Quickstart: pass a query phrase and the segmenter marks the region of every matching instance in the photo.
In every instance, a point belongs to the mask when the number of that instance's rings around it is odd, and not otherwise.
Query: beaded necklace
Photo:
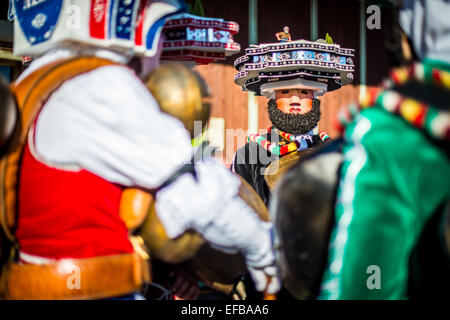
[[[258,143],[261,147],[273,154],[279,157],[281,157],[287,154],[297,150],[299,146],[299,143],[295,140],[290,143],[284,145],[280,145],[272,142],[266,139],[260,135],[258,134],[251,134],[247,137],[249,142],[254,142]],[[288,139],[287,139],[285,140],[292,141]],[[270,127],[268,131],[270,132]],[[289,134],[283,133],[287,135]]]
[[[394,69],[391,72],[389,78],[385,79],[382,84],[384,88],[391,88],[395,85],[399,85],[408,82],[413,79],[419,82],[426,83],[432,83],[436,85],[445,89],[450,89],[450,72],[444,71],[425,64],[418,62],[411,64],[411,65]]]
[[[360,97],[359,104],[351,104],[348,108],[344,108],[340,110],[338,117],[340,124],[340,130],[342,133],[346,125],[353,121],[354,117],[362,110],[377,105],[389,112],[400,116],[414,126],[428,133],[430,136],[439,140],[450,140],[450,112],[441,110],[433,106],[402,95],[390,89],[395,85],[403,84],[413,80],[425,83],[431,83],[446,89],[450,89],[450,72],[448,72],[427,66],[420,63],[415,63],[410,66],[394,69],[391,73],[389,78],[384,80],[382,88],[369,88],[366,93]]]
[[[301,151],[310,147],[306,140],[308,139],[312,142],[309,134],[304,137],[299,138],[289,133],[284,132],[274,127],[270,127],[268,130],[269,134],[273,130],[280,136],[284,139],[291,142],[284,145],[280,145],[272,142],[266,139],[258,134],[250,134],[248,137],[248,141],[257,143],[264,149],[279,157],[281,157],[289,153],[296,151]],[[319,136],[324,142],[331,138],[326,134],[326,133],[322,131]]]

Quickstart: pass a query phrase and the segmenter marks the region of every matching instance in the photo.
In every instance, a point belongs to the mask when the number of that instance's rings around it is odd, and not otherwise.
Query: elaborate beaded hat
[[[305,88],[315,90],[316,96],[322,95],[328,91],[333,91],[353,81],[354,64],[353,60],[354,54],[354,49],[341,48],[338,44],[329,43],[323,39],[315,42],[304,40],[278,42],[251,46],[245,50],[246,54],[235,61],[234,65],[238,72],[235,76],[235,83],[241,86],[244,91],[253,91],[257,95],[272,96],[275,90],[294,88]]]
[[[240,51],[240,45],[233,40],[233,35],[239,32],[239,26],[237,23],[223,20],[224,19],[199,17],[191,14],[184,13],[172,17],[168,20],[163,30],[165,37],[163,52],[161,60],[171,60],[194,61],[199,64],[206,64],[215,61],[223,60],[232,55]]]

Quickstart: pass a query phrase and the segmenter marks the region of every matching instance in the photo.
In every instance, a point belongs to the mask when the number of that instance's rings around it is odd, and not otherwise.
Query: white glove
[[[169,237],[174,238],[180,235],[188,229],[192,229],[202,233],[205,227],[223,211],[224,206],[237,196],[240,185],[240,180],[230,172],[222,165],[216,161],[209,160],[209,163],[201,162],[196,164],[197,182],[191,174],[187,173],[183,174],[168,186],[159,191],[156,195],[156,211]]]
[[[219,249],[224,248],[226,252],[230,250],[240,251],[246,259],[247,265],[257,268],[272,265],[274,260],[274,256],[272,251],[270,230],[273,223],[261,221],[256,213],[239,197],[236,196],[223,206],[223,210],[206,226],[202,230],[198,230],[203,236],[206,239]]]
[[[237,197],[224,208],[224,212],[214,220],[204,231],[203,236],[217,248],[228,253],[230,248],[236,248],[244,255],[249,270],[258,291],[264,291],[270,294],[274,294],[280,290],[280,282],[277,276],[277,269],[274,265],[274,253],[272,249],[270,229],[272,228],[272,223],[261,221],[253,211],[241,198]]]
[[[253,279],[257,291],[264,291],[269,294],[274,294],[278,292],[281,288],[281,284],[278,275],[276,266],[268,266],[262,269],[256,269],[249,266],[249,271]]]
[[[273,223],[261,221],[256,213],[238,196],[241,180],[218,162],[214,161],[209,163],[197,163],[196,167],[198,182],[189,174],[184,174],[167,187],[157,193],[156,198],[156,211],[169,237],[174,238],[178,236],[188,229],[193,229],[199,233],[216,248],[229,253],[239,251],[244,255],[248,267],[252,269],[257,287],[265,289],[268,280],[259,274],[267,272],[270,277],[275,276],[274,257],[271,244],[270,230]],[[273,280],[269,285],[272,291],[276,291],[278,280]]]

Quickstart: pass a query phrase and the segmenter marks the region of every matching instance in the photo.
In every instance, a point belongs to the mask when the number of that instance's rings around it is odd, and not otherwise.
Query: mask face
[[[281,111],[285,113],[292,114],[305,114],[311,111],[312,107],[312,99],[314,99],[314,94],[312,90],[304,89],[285,89],[281,90],[277,90],[275,93],[275,97],[277,108]]]
[[[269,117],[271,121],[274,126],[282,131],[296,135],[307,134],[311,130],[316,127],[320,119],[321,112],[320,111],[320,100],[316,99],[311,100],[312,106],[311,111],[301,114],[285,113],[279,109],[275,100],[271,99],[268,104],[268,109]]]

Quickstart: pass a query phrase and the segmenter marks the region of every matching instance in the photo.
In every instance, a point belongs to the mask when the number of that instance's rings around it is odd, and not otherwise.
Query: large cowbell
[[[125,53],[152,56],[156,53],[156,47],[162,27],[170,15],[184,11],[186,7],[184,1],[178,0],[43,0],[12,0],[15,21],[14,50],[15,55],[27,55],[36,56],[44,53],[56,46],[72,43],[88,45],[110,49]]]
[[[327,261],[329,240],[334,223],[334,209],[339,169],[343,160],[342,149],[342,140],[339,139],[318,148],[300,159],[298,163],[290,168],[277,183],[271,199],[270,209],[271,217],[274,222],[273,244],[284,287],[297,299],[313,299],[317,297]]]

